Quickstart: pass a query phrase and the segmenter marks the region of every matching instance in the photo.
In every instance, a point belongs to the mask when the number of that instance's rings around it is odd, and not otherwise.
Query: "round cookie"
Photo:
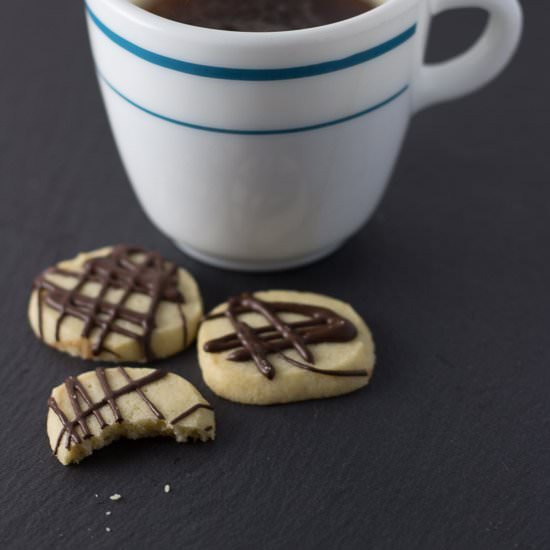
[[[67,378],[64,383],[53,389],[48,402],[47,432],[52,451],[62,464],[77,463],[97,449],[101,448],[122,437],[133,439],[160,436],[171,436],[179,442],[191,440],[207,441],[215,438],[215,419],[213,409],[193,385],[181,377],[165,371],[146,368],[126,368],[120,367],[106,369],[101,367],[74,377]]]
[[[219,396],[239,403],[265,405],[329,397],[348,393],[367,385],[374,369],[375,357],[373,341],[369,330],[361,318],[350,305],[326,296],[303,292],[273,290],[238,296],[215,308],[200,326],[198,337],[199,362],[205,382]]]
[[[118,245],[80,254],[74,259],[62,262],[44,272],[35,280],[29,306],[29,321],[36,335],[47,344],[67,353],[87,359],[124,362],[143,362],[170,356],[183,350],[193,342],[202,313],[202,301],[197,284],[188,272],[163,259],[158,253],[124,245]]]

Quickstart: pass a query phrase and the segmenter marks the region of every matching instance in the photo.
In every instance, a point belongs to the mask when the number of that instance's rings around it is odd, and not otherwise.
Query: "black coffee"
[[[294,30],[325,25],[356,16],[376,7],[376,0],[149,0],[140,3],[147,10],[162,17],[195,26],[226,30],[260,32]]]

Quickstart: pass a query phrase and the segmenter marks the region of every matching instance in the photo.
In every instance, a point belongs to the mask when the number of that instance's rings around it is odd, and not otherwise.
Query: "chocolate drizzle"
[[[185,418],[189,416],[199,409],[213,410],[213,407],[207,404],[198,403],[174,418],[169,422],[173,425],[176,424]],[[210,431],[214,427],[210,426],[205,429],[205,431]]]
[[[67,434],[66,450],[70,450],[73,443],[81,444],[83,440],[88,439],[93,435],[88,425],[89,416],[94,416],[102,430],[109,425],[99,410],[105,406],[109,406],[111,410],[116,423],[122,423],[124,420],[116,401],[119,397],[136,392],[147,405],[153,414],[160,420],[165,420],[165,417],[143,392],[142,388],[166,376],[167,372],[156,370],[145,376],[136,380],[132,379],[123,367],[117,367],[127,381],[127,385],[115,390],[111,388],[104,369],[100,367],[94,370],[105,396],[97,402],[93,402],[84,386],[77,378],[72,376],[66,379],[65,386],[75,417],[70,421],[60,408],[54,397],[49,398],[48,405],[58,417],[62,425],[53,453],[57,454],[63,436]],[[169,422],[173,425],[202,408],[209,410],[214,410],[210,405],[199,403],[191,407]],[[79,401],[84,401],[87,407],[84,411]],[[79,427],[81,434],[77,433]]]
[[[228,307],[224,312],[206,317],[206,321],[218,318],[227,317],[236,332],[206,342],[203,348],[206,352],[215,353],[230,351],[226,358],[231,361],[242,362],[253,360],[260,372],[269,379],[274,379],[275,369],[267,355],[276,353],[291,365],[319,374],[348,377],[369,376],[365,369],[349,370],[337,370],[319,369],[314,367],[315,359],[312,352],[307,346],[311,344],[348,342],[357,337],[357,329],[352,323],[328,308],[299,303],[275,302],[262,301],[251,294],[245,293],[228,300]],[[255,329],[238,318],[241,314],[256,312],[267,320],[269,325]],[[293,313],[307,317],[307,320],[287,323],[277,315],[281,313]],[[305,363],[292,358],[282,352],[293,348]]]
[[[55,340],[59,341],[62,322],[66,317],[70,316],[80,319],[84,324],[81,334],[83,338],[90,338],[93,331],[98,330],[98,336],[92,344],[92,355],[97,356],[104,351],[114,353],[106,347],[105,342],[110,333],[116,333],[134,339],[140,343],[146,360],[155,359],[151,344],[152,333],[156,327],[155,322],[156,313],[162,301],[170,302],[179,305],[184,303],[184,298],[178,286],[178,269],[176,265],[164,261],[160,254],[125,245],[118,245],[107,255],[90,259],[85,263],[81,272],[75,272],[56,267],[47,270],[36,279],[33,286],[38,292],[39,335],[43,340],[43,303],[60,313],[55,326]],[[142,294],[151,298],[148,311],[141,313],[124,306],[132,294]],[[76,284],[70,289],[63,288],[48,279],[48,275],[57,275],[74,279]],[[86,283],[96,283],[100,285],[99,291],[95,297],[85,296],[82,291]],[[105,299],[109,290],[120,290],[122,294],[118,302],[113,303]],[[187,343],[187,323],[181,307],[177,307],[182,319],[184,347]],[[142,333],[128,328],[127,323],[141,328]],[[143,255],[143,260],[138,263],[131,258],[137,255]],[[126,322],[125,326],[121,326],[121,321]]]

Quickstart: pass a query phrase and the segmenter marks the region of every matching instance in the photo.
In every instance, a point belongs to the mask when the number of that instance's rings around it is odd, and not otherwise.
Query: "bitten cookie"
[[[133,439],[157,436],[171,436],[181,443],[190,439],[205,441],[215,438],[215,421],[213,409],[192,384],[181,377],[165,371],[143,368],[128,368],[122,367],[105,369],[101,367],[75,377],[68,377],[63,384],[54,388],[48,402],[47,432],[52,450],[62,464],[77,463],[97,449],[101,448],[122,437]]]
[[[34,282],[29,308],[29,319],[35,334],[47,344],[67,353],[87,359],[124,362],[143,362],[172,355],[189,346],[194,339],[202,312],[202,302],[197,284],[188,272],[163,259],[158,253],[124,245],[119,245],[81,254],[74,259],[62,262],[42,273]]]
[[[198,337],[199,360],[205,382],[219,396],[241,403],[263,405],[328,397],[348,393],[366,385],[373,371],[375,362],[374,345],[368,328],[351,306],[332,298],[311,293],[287,291],[268,291],[240,295],[217,307],[201,324]]]

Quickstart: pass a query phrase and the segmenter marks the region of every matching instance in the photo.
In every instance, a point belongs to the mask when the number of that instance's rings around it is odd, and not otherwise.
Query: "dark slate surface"
[[[148,223],[134,198],[117,157],[96,86],[80,1],[3,1],[0,23],[0,241],[4,255],[1,263],[0,430],[0,547],[5,548],[338,548],[427,549],[548,548],[550,544],[549,508],[550,332],[550,178],[548,151],[550,79],[548,75],[547,24],[550,6],[540,0],[526,0],[527,32],[516,62],[498,82],[476,96],[426,112],[415,120],[389,192],[374,219],[338,253],[314,266],[282,274],[244,275],[210,269],[186,258]],[[52,386],[89,365],[47,349],[33,337],[26,323],[27,298],[33,276],[47,265],[81,251],[124,240],[155,248],[195,272],[209,308],[238,290],[283,287],[325,292],[352,302],[371,324],[378,345],[379,363],[371,387],[348,397],[281,407],[249,408],[218,399],[203,385],[193,350],[160,364],[190,378],[216,406],[220,438],[213,444],[186,446],[160,440],[121,442],[101,451],[77,467],[63,468],[50,455],[45,432],[46,399]],[[442,19],[431,42],[439,59],[467,44],[482,21],[472,13]],[[112,504],[107,497],[118,491],[124,498]],[[171,483],[172,493],[164,495],[163,484]]]

